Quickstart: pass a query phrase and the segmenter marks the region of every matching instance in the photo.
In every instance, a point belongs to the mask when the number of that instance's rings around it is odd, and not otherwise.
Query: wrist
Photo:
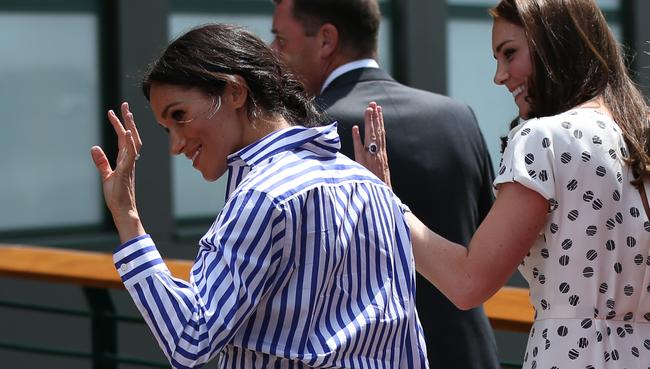
[[[125,214],[116,216],[115,214],[113,217],[114,223],[118,231],[119,236],[122,243],[123,243],[133,238],[146,234],[146,233],[139,217],[138,211],[130,211]]]

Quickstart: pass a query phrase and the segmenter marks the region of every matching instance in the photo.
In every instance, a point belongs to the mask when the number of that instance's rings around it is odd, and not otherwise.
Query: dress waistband
[[[569,319],[582,320],[586,319],[593,320],[599,320],[611,322],[642,324],[650,324],[650,312],[622,312],[620,313],[614,310],[601,311],[594,309],[591,314],[581,314],[581,311],[558,309],[548,310],[542,310],[536,309],[535,320],[556,319]]]

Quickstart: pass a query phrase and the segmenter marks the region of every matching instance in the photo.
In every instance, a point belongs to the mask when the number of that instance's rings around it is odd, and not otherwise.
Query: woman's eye
[[[507,60],[508,59],[509,59],[514,55],[515,51],[514,49],[508,49],[504,50],[504,53],[503,53]]]
[[[172,111],[171,118],[178,122],[181,122],[185,120],[185,115],[183,111],[178,110],[173,112]]]

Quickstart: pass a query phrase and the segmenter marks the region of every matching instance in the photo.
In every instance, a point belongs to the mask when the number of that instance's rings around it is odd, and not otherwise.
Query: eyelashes
[[[171,112],[170,116],[176,123],[181,125],[189,123],[195,120],[197,116],[191,118],[187,118],[186,110],[181,109]],[[211,119],[217,112],[221,107],[222,100],[219,95],[216,100],[214,96],[211,96],[211,100],[210,105],[208,109],[205,113],[207,119]]]
[[[185,112],[181,110],[177,110],[177,111],[172,112],[171,116],[174,121],[175,121],[179,124],[185,124],[190,122],[194,119],[187,119],[186,116]]]

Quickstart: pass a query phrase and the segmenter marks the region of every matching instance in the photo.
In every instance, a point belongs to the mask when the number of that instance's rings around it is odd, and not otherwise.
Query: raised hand
[[[353,126],[352,130],[355,161],[362,165],[391,187],[390,174],[386,149],[386,145],[384,124],[382,108],[374,102],[370,102],[365,111],[364,118],[364,141],[361,140],[360,131],[358,126]]]
[[[121,115],[125,123],[124,125],[112,110],[108,110],[108,118],[118,136],[118,154],[115,169],[112,168],[103,150],[98,146],[92,146],[91,155],[102,181],[104,199],[113,217],[114,222],[120,235],[120,239],[124,242],[134,237],[145,233],[139,218],[136,204],[135,191],[135,162],[139,156],[142,143],[134,121],[133,115],[129,110],[128,102],[121,105]]]

